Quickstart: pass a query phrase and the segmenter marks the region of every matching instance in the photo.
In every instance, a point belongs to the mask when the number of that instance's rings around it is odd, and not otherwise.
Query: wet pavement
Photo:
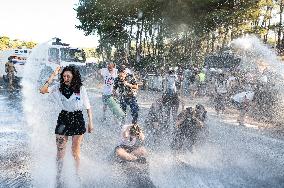
[[[229,116],[217,117],[214,112],[209,110],[208,124],[209,133],[204,141],[195,147],[192,153],[185,153],[176,158],[172,154],[169,148],[170,139],[164,138],[161,142],[160,147],[154,147],[149,139],[149,167],[148,174],[143,185],[151,182],[157,187],[257,187],[284,187],[284,141],[267,135],[260,130],[237,126]],[[0,135],[0,187],[40,187],[37,185],[46,185],[43,187],[54,187],[54,185],[45,181],[41,174],[48,176],[54,174],[49,172],[53,161],[38,161],[37,166],[42,164],[43,168],[37,167],[31,168],[36,154],[30,146],[35,144],[33,130],[26,122],[24,110],[22,105],[23,99],[21,92],[10,93],[1,88],[0,93],[0,124],[1,128]],[[82,146],[82,185],[77,185],[72,179],[72,157],[69,149],[66,158],[66,172],[65,177],[66,187],[135,187],[139,187],[138,179],[133,178],[129,173],[125,173],[120,165],[113,162],[114,149],[119,140],[120,128],[114,118],[110,117],[106,122],[102,123],[102,104],[99,89],[89,87],[88,89],[93,109],[95,132],[91,134],[86,134]],[[140,91],[138,98],[140,106],[140,123],[142,127],[146,115],[151,103],[161,93]],[[53,129],[50,129],[50,139],[54,141]],[[52,153],[47,153],[49,159],[55,157]],[[188,101],[187,105],[195,103]],[[40,174],[40,179],[34,174]],[[55,145],[48,146],[55,149]],[[41,147],[42,151],[47,149]]]

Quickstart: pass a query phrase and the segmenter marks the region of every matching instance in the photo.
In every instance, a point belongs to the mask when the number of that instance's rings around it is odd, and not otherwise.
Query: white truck
[[[65,66],[71,65],[80,66],[86,66],[86,59],[85,54],[83,50],[78,48],[73,48],[68,45],[70,44],[62,43],[60,38],[53,38],[53,40],[50,45],[48,51],[48,57],[47,59],[48,61],[46,65],[52,67],[56,66],[55,67],[59,65],[64,67]]]
[[[36,58],[39,62],[45,66],[41,73],[43,78],[47,75],[51,73],[58,66],[62,66],[62,67],[70,65],[74,65],[78,67],[83,76],[86,71],[86,59],[84,51],[82,49],[70,47],[69,44],[62,43],[60,38],[54,38],[46,43],[46,49],[43,54],[39,54],[38,58]],[[5,64],[8,60],[8,57],[13,56],[13,62],[17,71],[16,80],[20,80],[23,76],[24,65],[29,62],[29,55],[34,51],[31,49],[12,49],[14,50],[0,51],[0,73],[4,80],[6,75],[5,70]]]
[[[82,49],[78,48],[70,47],[70,45],[65,43],[61,43],[61,39],[57,38],[54,38],[48,42],[47,43],[47,53],[43,53],[45,57],[41,57],[41,59],[39,59],[40,63],[44,65],[45,67],[41,72],[41,80],[45,79],[55,70],[57,66],[65,67],[66,66],[73,65],[77,67],[80,71],[81,75],[84,76],[86,72],[86,60],[85,53]]]

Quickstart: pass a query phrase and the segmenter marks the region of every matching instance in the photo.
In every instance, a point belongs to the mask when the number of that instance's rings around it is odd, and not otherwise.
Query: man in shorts
[[[110,97],[113,97],[113,89],[114,81],[118,74],[117,73],[117,69],[115,68],[115,64],[112,62],[107,62],[107,68],[103,68],[99,70],[99,74],[102,76],[103,80],[102,100],[103,102],[103,121],[107,120],[106,119],[107,101]]]

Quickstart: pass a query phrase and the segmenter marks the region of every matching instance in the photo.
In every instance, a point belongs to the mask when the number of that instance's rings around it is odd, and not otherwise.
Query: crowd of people
[[[247,70],[241,68],[237,66],[232,69],[196,68],[192,67],[184,69],[169,70],[167,74],[159,75],[156,77],[162,77],[162,83],[160,84],[166,92],[168,97],[174,98],[180,100],[172,100],[178,109],[179,104],[184,105],[182,99],[186,99],[190,100],[195,98],[208,97],[218,116],[221,114],[226,113],[229,108],[236,108],[239,112],[238,123],[244,126],[246,114],[250,108],[254,107],[254,110],[261,111],[260,113],[265,116],[269,116],[269,114],[262,114],[269,112],[273,113],[271,109],[266,109],[272,107],[276,97],[271,92],[274,88],[267,88],[273,85],[268,83],[269,79],[271,76],[267,69],[261,71],[256,68],[255,69]],[[176,92],[176,96],[170,94],[174,89],[170,89],[175,87]],[[176,119],[175,110],[173,110],[174,117]],[[147,86],[147,81],[145,81],[145,82]]]
[[[63,165],[63,160],[65,155],[68,137],[72,137],[72,154],[75,160],[76,172],[79,176],[80,158],[80,148],[83,140],[83,136],[86,132],[90,133],[94,130],[92,109],[86,89],[82,82],[81,76],[79,70],[73,66],[67,66],[63,68],[58,67],[50,76],[40,89],[40,93],[45,94],[49,93],[56,98],[61,111],[58,115],[57,124],[55,129],[57,152],[57,180],[60,182]],[[139,107],[136,96],[138,88],[138,82],[136,78],[128,68],[124,65],[117,67],[112,62],[108,62],[105,68],[100,69],[99,72],[103,86],[102,90],[103,114],[102,122],[106,121],[106,110],[109,108],[121,129],[120,135],[121,139],[114,150],[116,157],[122,161],[131,161],[143,164],[147,163],[146,157],[147,151],[144,145],[145,136],[141,126],[138,124],[139,112]],[[192,141],[193,146],[197,131],[203,127],[206,116],[206,111],[203,105],[196,106],[195,109],[188,108],[178,115],[178,111],[180,100],[176,83],[177,79],[173,70],[168,72],[167,83],[163,96],[153,103],[148,115],[145,128],[156,131],[156,138],[163,135],[159,135],[160,129],[167,130],[171,120],[175,123],[175,130],[172,134],[176,137],[172,142],[172,150],[181,149],[182,142],[188,140],[188,136]],[[132,118],[131,123],[126,123],[127,105],[130,109]],[[83,109],[87,110],[88,117],[87,124],[87,129],[85,125],[86,121],[83,116]],[[54,79],[59,76],[59,83],[53,83]],[[176,140],[180,140],[178,144]]]
[[[143,126],[145,129],[150,130],[151,134],[154,138],[154,142],[158,142],[164,135],[163,133],[171,131],[172,137],[170,146],[173,151],[187,150],[191,151],[198,138],[199,133],[206,128],[207,111],[203,105],[201,104],[184,109],[184,102],[182,96],[189,96],[188,100],[197,96],[209,96],[218,115],[226,111],[227,106],[231,105],[240,111],[238,121],[242,126],[244,124],[245,116],[248,109],[255,97],[255,80],[249,74],[238,74],[237,70],[232,73],[221,71],[189,69],[184,70],[182,74],[178,74],[171,68],[166,75],[164,81],[164,85],[162,96],[157,98],[152,104],[149,110]],[[145,137],[144,132],[138,122],[140,109],[136,97],[139,85],[135,75],[124,65],[117,66],[112,62],[107,62],[106,67],[97,71],[103,85],[102,91],[103,113],[102,122],[106,122],[106,110],[109,108],[121,129],[120,140],[116,148],[114,148],[115,155],[122,161],[130,161],[142,163],[147,163],[146,157],[147,151],[144,145]],[[63,68],[59,67],[52,73],[40,90],[41,94],[51,93],[56,96],[58,104],[62,109],[58,116],[57,125],[55,129],[57,150],[57,167],[58,177],[61,174],[68,137],[72,136],[72,153],[76,163],[76,171],[79,175],[80,157],[80,148],[84,134],[87,130],[90,134],[94,128],[91,106],[86,89],[83,85],[79,71],[73,66],[68,66]],[[87,109],[88,119],[88,125],[86,130],[82,110]],[[131,123],[127,123],[127,107],[129,106],[132,118]],[[51,84],[56,76],[59,75],[59,84]],[[263,73],[257,80],[264,80],[263,85],[267,79]],[[178,115],[180,104],[182,104],[181,112]],[[171,124],[175,125],[170,128]]]

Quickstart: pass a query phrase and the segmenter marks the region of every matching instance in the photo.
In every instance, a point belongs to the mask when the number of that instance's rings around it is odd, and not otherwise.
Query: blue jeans
[[[138,114],[139,108],[136,97],[134,96],[130,97],[122,97],[120,100],[120,105],[123,111],[126,113],[127,107],[127,105],[129,105],[131,110],[132,119],[132,123],[137,123],[138,118]]]

